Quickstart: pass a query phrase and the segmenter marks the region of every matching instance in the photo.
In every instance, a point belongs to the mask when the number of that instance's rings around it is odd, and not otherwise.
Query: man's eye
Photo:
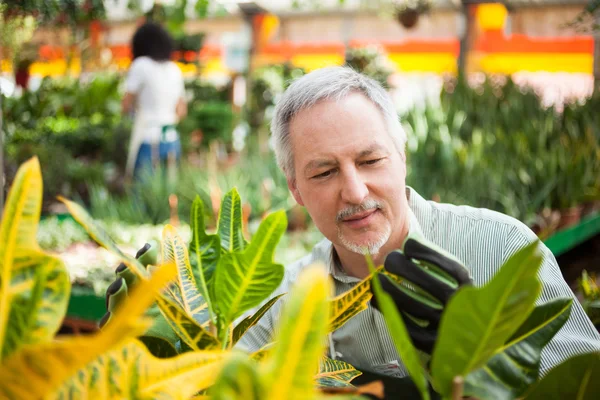
[[[325,178],[331,175],[333,171],[329,170],[322,173],[318,174],[314,176],[313,175],[313,179],[316,179]]]
[[[377,164],[378,162],[382,160],[382,158],[377,158],[379,159],[374,159],[365,161],[364,164],[371,165]]]

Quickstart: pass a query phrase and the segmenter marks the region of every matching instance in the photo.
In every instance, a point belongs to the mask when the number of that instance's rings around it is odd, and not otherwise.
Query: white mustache
[[[351,217],[356,214],[373,209],[381,209],[382,207],[381,203],[377,202],[376,200],[368,199],[360,205],[352,206],[339,211],[336,217],[336,221],[340,222],[347,218]]]

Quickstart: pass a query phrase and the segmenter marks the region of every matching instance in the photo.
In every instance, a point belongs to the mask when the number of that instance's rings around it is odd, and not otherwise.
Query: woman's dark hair
[[[143,56],[149,57],[156,61],[167,61],[171,59],[171,54],[174,48],[173,41],[168,32],[161,26],[155,23],[148,22],[138,28],[133,37],[132,42],[132,47],[133,59]]]

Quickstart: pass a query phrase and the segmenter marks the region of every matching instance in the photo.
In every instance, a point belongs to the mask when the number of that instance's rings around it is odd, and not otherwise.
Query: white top
[[[514,253],[537,239],[536,235],[522,223],[515,219],[491,210],[437,203],[423,199],[416,191],[407,187],[410,218],[410,231],[419,232],[427,239],[462,260],[476,286],[484,285]],[[368,308],[355,316],[332,334],[328,355],[349,363],[360,369],[393,376],[403,376],[407,374],[389,334],[382,314],[369,303]],[[541,356],[541,372],[545,373],[551,368],[573,355],[600,350],[600,336],[563,278],[554,256],[544,244],[540,243],[543,262],[539,274],[543,289],[536,303],[538,305],[560,297],[574,298],[569,319],[544,349]],[[286,269],[284,280],[274,295],[289,292],[303,269],[315,262],[324,263],[333,278],[336,296],[351,289],[361,280],[344,274],[332,261],[332,243],[325,239],[316,245],[311,253]],[[247,351],[256,351],[272,341],[282,307],[286,297],[284,296],[243,336],[236,346]]]
[[[142,56],[135,59],[131,65],[125,83],[126,92],[136,95],[136,120],[140,113],[146,125],[160,126],[173,124],[177,123],[176,109],[177,103],[185,94],[183,77],[180,68],[172,61],[158,62],[146,56]],[[144,136],[144,142],[154,143],[159,142],[158,129],[149,129]]]

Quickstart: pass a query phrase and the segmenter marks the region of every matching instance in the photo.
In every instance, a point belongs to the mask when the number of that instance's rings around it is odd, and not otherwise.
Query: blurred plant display
[[[543,106],[539,97],[531,90],[517,86],[509,79],[496,79],[492,77],[476,84],[470,84],[462,80],[448,82],[441,95],[441,106],[428,106],[424,109],[415,109],[401,117],[408,134],[408,183],[427,198],[489,208],[511,215],[531,226],[542,230],[548,227],[544,210],[556,210],[566,215],[574,212],[580,214],[583,206],[592,211],[600,196],[600,156],[599,152],[600,128],[600,117],[596,111],[600,100],[597,92],[583,104],[574,103],[565,105],[563,110]]]
[[[345,58],[346,65],[374,79],[387,89],[390,86],[388,80],[393,72],[393,68],[384,51],[381,47],[372,45],[358,48],[349,48],[346,53]]]

